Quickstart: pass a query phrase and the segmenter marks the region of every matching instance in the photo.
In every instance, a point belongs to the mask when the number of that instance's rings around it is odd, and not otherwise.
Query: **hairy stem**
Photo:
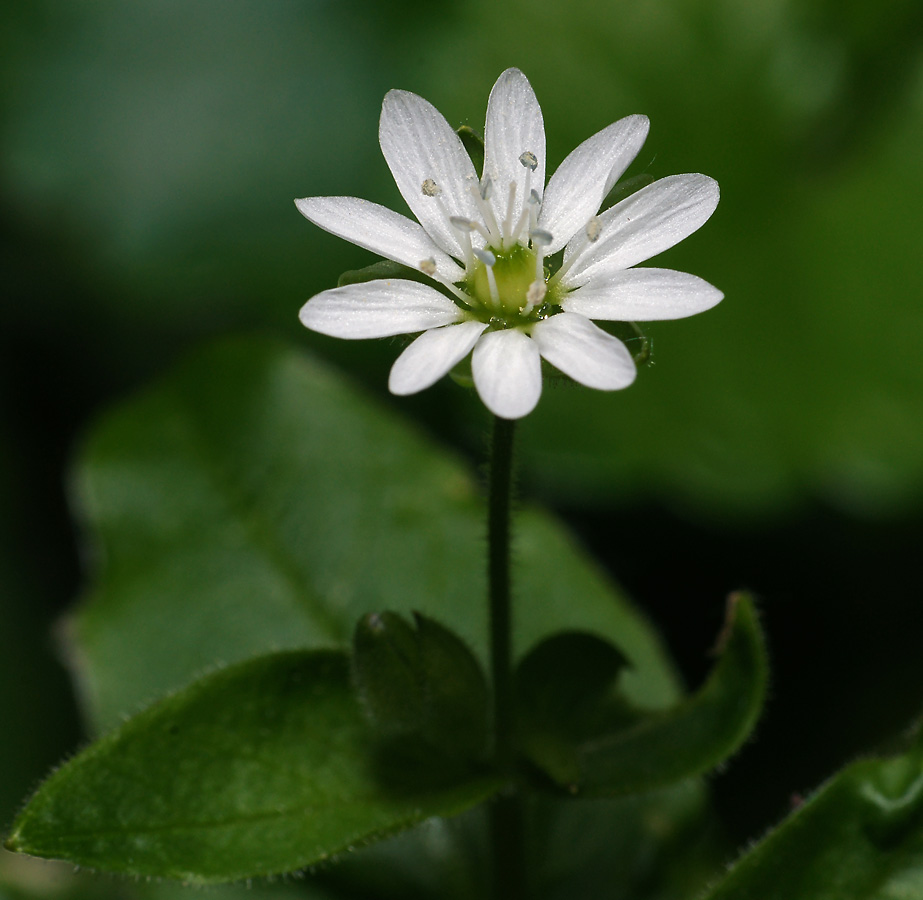
[[[512,629],[510,571],[510,513],[513,482],[513,448],[515,421],[494,417],[490,459],[488,527],[488,568],[491,668],[493,691],[493,757],[498,770],[512,775],[515,756],[515,729],[512,664]],[[494,800],[489,807],[491,845],[494,857],[494,875],[493,884],[495,900],[521,900],[524,896],[522,848],[522,813],[520,796],[511,791]]]

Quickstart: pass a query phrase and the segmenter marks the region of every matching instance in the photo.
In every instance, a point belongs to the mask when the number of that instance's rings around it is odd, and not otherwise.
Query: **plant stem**
[[[515,757],[515,731],[512,662],[512,629],[510,575],[510,513],[513,477],[513,447],[515,422],[495,416],[490,456],[488,530],[488,569],[491,669],[493,689],[493,756],[497,770],[512,776]],[[494,874],[493,883],[495,900],[520,900],[524,895],[522,848],[522,814],[520,798],[515,792],[508,792],[493,801],[489,807],[491,845],[494,857]]]

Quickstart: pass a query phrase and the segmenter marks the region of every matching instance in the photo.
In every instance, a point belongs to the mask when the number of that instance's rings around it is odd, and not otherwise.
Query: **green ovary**
[[[479,261],[466,282],[467,291],[488,314],[496,313],[505,316],[516,316],[527,303],[526,295],[530,285],[536,280],[536,257],[533,251],[521,245],[517,245],[507,252],[496,254],[496,262],[493,267],[499,298],[499,306],[492,300],[486,265]]]

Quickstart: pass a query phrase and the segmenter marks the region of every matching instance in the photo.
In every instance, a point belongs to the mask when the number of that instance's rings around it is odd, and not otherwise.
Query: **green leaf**
[[[423,702],[416,631],[401,617],[393,612],[368,613],[359,620],[354,636],[352,660],[355,684],[364,709],[377,730],[386,735],[397,735],[420,732]]]
[[[365,842],[396,832],[433,815],[451,815],[482,801],[499,787],[498,780],[470,772],[463,781],[432,769],[410,784],[405,777],[382,781],[382,772],[371,765],[368,732],[350,684],[348,659],[338,651],[297,651],[263,657],[216,672],[131,719],[57,771],[41,787],[16,822],[6,846],[12,850],[73,861],[82,866],[139,875],[171,877],[201,884],[293,871]]]
[[[729,875],[706,895],[706,900],[892,900],[923,897],[923,732],[918,731],[914,746],[905,754],[886,759],[871,759],[855,762],[833,778],[734,866]]]
[[[565,632],[551,637],[537,645],[521,662],[516,673],[518,731],[525,756],[561,784],[570,786],[579,783],[582,778],[575,751],[578,745],[589,739],[610,732],[619,718],[637,718],[613,692],[615,681],[627,663],[623,654],[609,642],[589,633]]]
[[[130,881],[126,879],[100,878],[90,872],[77,870],[69,863],[57,863],[0,851],[0,900],[188,900],[197,895],[187,886],[174,881]],[[300,878],[297,884],[265,881],[225,885],[211,885],[207,892],[208,900],[335,900],[337,894],[319,885],[314,877]]]
[[[720,657],[707,681],[694,695],[669,710],[643,713],[632,709],[626,700],[607,696],[607,689],[621,669],[621,660],[613,647],[607,651],[600,642],[572,636],[547,642],[523,663],[527,675],[545,664],[560,677],[562,684],[541,685],[544,693],[534,692],[527,707],[526,756],[569,793],[587,796],[615,796],[658,789],[712,769],[738,749],[755,725],[764,699],[768,673],[764,644],[751,598],[740,594],[730,597],[727,622],[719,643]],[[567,671],[566,666],[577,665],[582,644],[584,655],[593,662],[588,675]],[[580,685],[584,685],[588,695],[582,703],[578,698]],[[565,709],[569,698],[572,709]]]
[[[483,670],[469,648],[451,631],[428,617],[415,612],[419,649],[419,657],[424,704],[423,733],[431,741],[456,753],[474,758],[481,757],[487,750],[490,692]]]
[[[347,646],[360,615],[385,608],[408,616],[415,609],[453,629],[483,662],[486,657],[484,504],[472,477],[460,462],[312,359],[273,341],[246,339],[223,342],[196,355],[162,381],[110,414],[92,434],[77,474],[78,499],[94,540],[95,576],[70,632],[77,639],[70,658],[94,725],[108,727],[160,695],[182,686],[207,667],[285,648]],[[517,514],[513,580],[517,656],[552,632],[580,627],[616,641],[633,665],[623,680],[630,698],[645,707],[665,705],[677,697],[676,680],[651,629],[549,515],[527,506]]]
[[[720,868],[729,851],[717,840],[721,827],[704,812],[706,792],[700,781],[687,781],[665,791],[627,797],[577,802],[548,794],[532,794],[525,799],[527,828],[525,853],[529,884],[525,895],[543,900],[569,900],[598,897],[607,900],[692,900]],[[352,854],[330,870],[331,884],[344,887],[347,897],[398,900],[419,897],[429,900],[483,900],[491,895],[486,804],[449,819],[431,819],[416,828]]]
[[[354,680],[365,709],[383,737],[413,742],[417,753],[437,748],[442,758],[483,759],[487,749],[489,694],[486,678],[476,658],[457,636],[431,619],[415,612],[416,630],[395,613],[365,615],[358,623],[354,638],[353,662]]]

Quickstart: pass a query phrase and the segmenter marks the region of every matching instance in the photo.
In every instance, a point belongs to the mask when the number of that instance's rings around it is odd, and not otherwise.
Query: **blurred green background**
[[[476,400],[448,380],[420,396],[400,401],[386,394],[386,373],[397,351],[390,342],[342,344],[305,332],[296,319],[303,301],[372,258],[303,221],[292,198],[347,193],[404,209],[376,143],[379,102],[392,86],[420,92],[456,123],[482,128],[488,90],[503,69],[515,64],[529,76],[544,110],[550,170],[581,140],[623,115],[642,111],[652,119],[652,134],[630,173],[707,172],[722,184],[722,201],[712,222],[656,263],[693,272],[724,289],[727,300],[705,316],[650,327],[655,360],[630,390],[613,396],[566,388],[549,389],[521,431],[522,492],[557,509],[660,627],[690,684],[701,678],[729,589],[751,587],[761,598],[776,671],[773,696],[756,740],[714,784],[720,810],[738,842],[783,815],[791,795],[808,789],[842,762],[890,737],[918,712],[923,696],[919,551],[923,529],[923,278],[923,6],[916,0],[635,0],[629,2],[473,0],[463,3],[255,0],[9,2],[0,14],[0,221],[3,261],[0,360],[0,827],[47,769],[79,744],[82,734],[75,701],[55,649],[55,623],[79,591],[81,540],[68,511],[68,460],[95,416],[211,336],[251,330],[282,336],[334,362],[388,403],[479,463],[486,419]]]

